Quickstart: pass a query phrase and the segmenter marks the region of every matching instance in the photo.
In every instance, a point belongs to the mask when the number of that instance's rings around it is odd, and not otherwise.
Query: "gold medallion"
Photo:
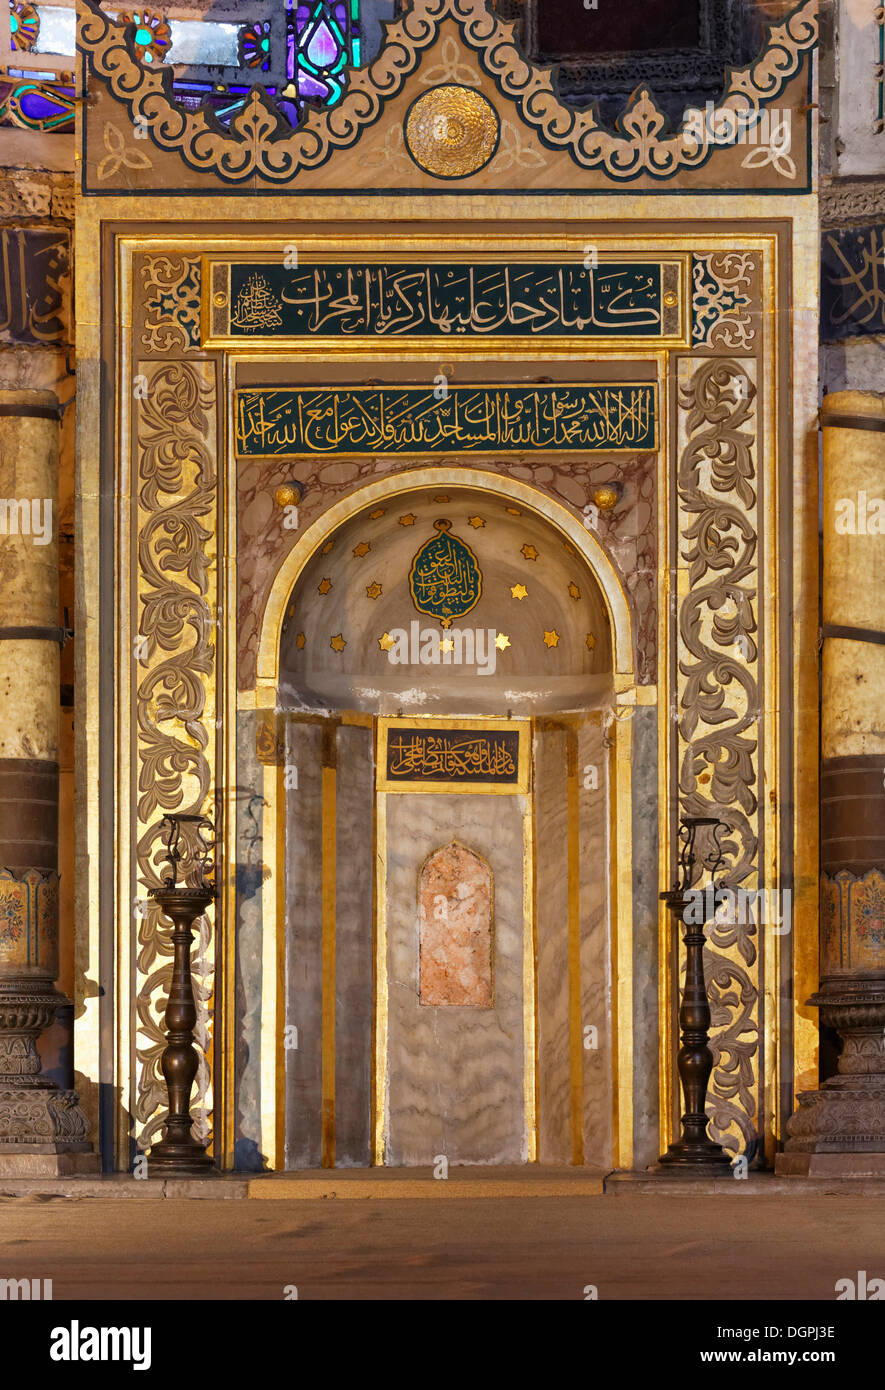
[[[494,106],[479,92],[460,85],[443,85],[434,88],[418,97],[409,109],[405,124],[405,142],[411,156],[421,169],[439,178],[463,178],[475,173],[487,164],[496,151],[501,124]]]

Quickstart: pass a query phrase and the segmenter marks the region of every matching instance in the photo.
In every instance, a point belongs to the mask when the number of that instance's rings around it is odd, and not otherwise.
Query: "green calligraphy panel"
[[[282,262],[216,264],[221,307],[212,310],[213,336],[239,342],[274,339],[431,337],[441,339],[496,337],[665,339],[679,333],[679,263],[673,260],[613,261],[587,265],[578,257],[572,261],[537,263],[444,263],[406,262],[380,265],[352,263],[315,264],[289,268]]]
[[[496,452],[584,452],[596,450],[654,450],[657,446],[657,391],[652,383],[521,386],[450,386],[440,400],[438,391],[424,386],[372,387],[248,388],[236,392],[235,443],[239,457],[277,457],[326,454],[462,454]]]

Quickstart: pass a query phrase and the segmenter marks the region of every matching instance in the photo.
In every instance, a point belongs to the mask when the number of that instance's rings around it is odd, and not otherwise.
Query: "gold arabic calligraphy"
[[[261,266],[261,293],[256,297],[256,270],[240,263],[230,266],[234,307],[231,326],[245,333],[279,327],[283,335],[330,335],[489,334],[493,333],[659,335],[662,331],[661,285],[662,269],[660,263],[621,263],[585,267],[580,264],[485,265],[314,265],[289,271],[278,265]]]
[[[391,733],[388,748],[388,776],[406,779],[445,779],[449,780],[485,778],[497,780],[516,780],[517,768],[513,755],[503,740],[485,735],[466,733],[397,733]]]
[[[0,232],[0,333],[7,333],[16,341],[54,342],[65,339],[66,326],[62,317],[64,301],[62,280],[69,268],[69,246],[67,234],[45,229],[3,228]]]
[[[494,449],[527,450],[648,449],[656,448],[656,395],[652,383],[587,386],[450,387],[441,401],[429,387],[382,388],[366,387],[342,388],[242,389],[237,394],[236,427],[237,451],[242,456],[335,453],[475,452]]]
[[[418,611],[440,619],[443,627],[451,626],[452,617],[461,617],[475,607],[482,593],[482,576],[475,557],[469,546],[461,540],[448,534],[452,523],[444,519],[436,522],[435,527],[439,534],[423,545],[414,558],[410,578],[412,596]]]
[[[827,256],[823,281],[824,316],[832,330],[844,324],[849,332],[862,330],[880,332],[885,331],[885,229],[873,227],[834,233],[826,237],[825,250],[832,254]],[[844,274],[827,273],[840,268],[844,270]],[[850,257],[843,248],[843,242],[850,251]],[[878,319],[875,328],[868,326]]]

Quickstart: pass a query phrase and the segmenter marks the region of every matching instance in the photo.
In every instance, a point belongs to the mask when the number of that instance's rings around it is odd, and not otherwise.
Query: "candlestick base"
[[[198,1177],[217,1176],[217,1171],[212,1160],[203,1147],[192,1140],[191,1143],[163,1141],[153,1146],[148,1155],[148,1177]]]
[[[683,1173],[688,1176],[708,1177],[713,1176],[730,1177],[732,1170],[731,1157],[718,1145],[707,1140],[704,1145],[687,1147],[678,1142],[670,1145],[667,1152],[659,1158],[656,1168],[671,1174]]]
[[[706,1134],[708,1121],[706,1114],[689,1112],[682,1115],[682,1134],[679,1140],[673,1142],[666,1153],[659,1158],[657,1166],[667,1171],[683,1171],[703,1176],[729,1175],[731,1171],[731,1157],[721,1145],[711,1140]]]

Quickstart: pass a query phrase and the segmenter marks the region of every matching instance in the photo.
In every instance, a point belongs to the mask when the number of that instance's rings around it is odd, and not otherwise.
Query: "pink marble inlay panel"
[[[431,855],[422,868],[419,884],[419,1001],[422,1005],[491,1008],[493,1004],[492,967],[492,882],[490,866],[478,855],[454,841]]]

